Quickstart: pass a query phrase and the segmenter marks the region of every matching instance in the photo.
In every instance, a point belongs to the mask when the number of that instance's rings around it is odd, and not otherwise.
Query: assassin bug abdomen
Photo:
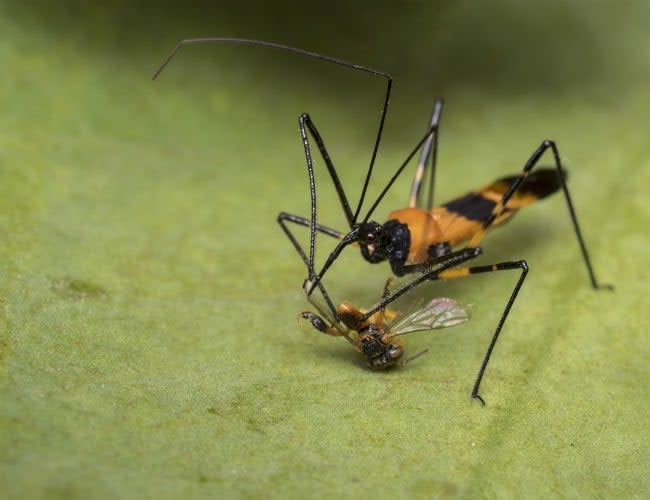
[[[365,242],[372,241],[373,249],[372,254],[386,258],[397,275],[401,275],[405,265],[420,264],[430,259],[443,256],[451,252],[452,248],[468,241],[482,228],[482,223],[490,217],[510,185],[517,180],[517,176],[508,176],[429,210],[423,208],[411,207],[395,210],[388,214],[386,223],[380,226],[375,223],[366,223],[366,235],[371,234],[370,238],[365,237]],[[551,168],[541,168],[531,173],[522,183],[519,188],[505,205],[503,210],[491,224],[490,228],[500,225],[510,219],[520,209],[558,191],[561,187],[557,172]],[[566,180],[566,170],[562,173]]]

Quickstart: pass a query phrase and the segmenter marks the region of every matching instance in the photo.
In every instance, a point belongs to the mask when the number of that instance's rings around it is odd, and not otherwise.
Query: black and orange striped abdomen
[[[407,263],[411,264],[423,262],[429,257],[428,250],[432,245],[448,243],[453,247],[469,240],[478,232],[483,229],[483,224],[494,212],[500,210],[497,206],[510,186],[520,176],[508,176],[497,180],[475,191],[465,194],[429,211],[419,208],[409,208],[391,212],[387,217],[408,225],[411,236],[411,244]],[[541,168],[527,176],[489,227],[497,226],[508,220],[520,209],[556,192],[562,186],[556,170],[552,168]]]

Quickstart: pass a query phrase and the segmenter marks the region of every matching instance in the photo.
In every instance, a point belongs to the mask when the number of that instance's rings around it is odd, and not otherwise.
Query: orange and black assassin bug
[[[306,159],[311,199],[311,217],[307,218],[283,212],[278,215],[278,222],[309,270],[304,286],[308,298],[317,287],[330,309],[337,311],[320,280],[347,245],[359,246],[363,258],[372,264],[387,261],[397,276],[418,272],[422,274],[383,299],[374,307],[365,313],[362,319],[366,319],[411,289],[426,281],[452,279],[468,275],[518,269],[520,274],[507,301],[484,357],[470,396],[484,403],[479,388],[494,347],[528,271],[526,260],[499,262],[491,265],[469,266],[463,265],[482,254],[481,240],[489,230],[509,219],[520,209],[561,189],[564,194],[570,217],[593,289],[613,289],[611,285],[597,282],[566,182],[566,171],[562,166],[558,148],[552,140],[545,140],[530,156],[519,174],[502,178],[483,187],[438,206],[433,204],[437,148],[442,100],[436,100],[427,132],[411,151],[362,218],[360,216],[377,155],[391,94],[392,78],[389,74],[312,52],[266,41],[231,38],[197,38],[180,41],[155,73],[155,79],[181,48],[187,45],[209,43],[223,43],[264,46],[328,62],[375,75],[386,80],[385,97],[372,154],[357,206],[353,212],[337,173],[320,134],[310,116],[304,112],[298,119]],[[309,135],[317,145],[340,201],[349,229],[346,233],[319,224],[316,217],[317,209],[316,188]],[[420,149],[422,149],[411,189],[407,207],[390,213],[386,222],[381,224],[369,219],[391,187]],[[340,240],[318,273],[314,268],[315,245],[317,232]],[[288,223],[310,228],[310,240],[307,254],[289,228]],[[554,167],[534,169],[545,152],[550,149],[554,162]],[[426,207],[421,204],[421,188],[426,174],[430,178]]]

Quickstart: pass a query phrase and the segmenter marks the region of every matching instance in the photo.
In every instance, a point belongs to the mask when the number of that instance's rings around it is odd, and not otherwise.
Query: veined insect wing
[[[471,307],[468,305],[461,304],[452,299],[443,297],[432,299],[425,307],[416,310],[398,319],[390,325],[390,329],[394,336],[425,330],[448,328],[465,322],[471,318]]]

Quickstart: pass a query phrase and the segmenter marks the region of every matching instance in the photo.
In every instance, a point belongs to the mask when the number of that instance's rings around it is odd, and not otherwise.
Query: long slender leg
[[[417,152],[435,131],[435,128],[429,128],[424,135],[412,150],[400,166],[395,172],[384,188],[382,190],[374,202],[371,206],[363,220],[363,223],[367,222],[384,197],[412,159]]]
[[[435,177],[440,117],[443,105],[443,99],[436,99],[432,113],[429,128],[434,130],[433,134],[429,136],[422,148],[409,196],[408,207],[412,208],[420,206],[420,195],[421,187],[425,177],[427,161],[431,158],[431,165],[429,171],[429,189],[427,199],[427,209],[430,210],[433,206],[433,198],[435,182]]]
[[[310,221],[304,218],[283,212],[278,215],[277,221],[286,235],[305,264],[309,273],[313,268],[313,261],[310,261],[307,255],[297,239],[288,226],[286,222],[292,222],[299,225],[310,226]],[[322,282],[319,281],[317,285],[327,306],[330,310],[334,319],[339,322],[339,318],[334,305]],[[332,229],[323,226],[315,225],[316,230],[333,237],[340,237],[341,233]]]
[[[364,243],[360,241],[361,224],[353,224],[349,233],[345,235],[330,254],[318,275],[313,277],[312,287],[320,281],[326,272],[336,259],[346,245],[357,243],[363,247]],[[403,171],[406,166],[428,138],[435,131],[430,128],[409,154],[406,159],[398,169],[384,188],[369,210],[362,223],[363,224],[367,223],[370,216],[377,207],[385,195]],[[310,177],[310,184],[312,187],[312,215],[315,220],[316,209],[315,198],[315,183],[313,177],[313,165],[308,150],[309,146],[306,136],[304,136],[306,155],[308,158],[308,170]],[[369,252],[365,251],[361,253],[369,262],[375,263],[385,259],[379,259],[371,258]],[[313,237],[311,242],[315,241],[315,228],[311,232]]]
[[[492,353],[508,315],[526,277],[528,272],[528,266],[525,260],[511,262],[503,262],[491,265],[462,268],[450,269],[439,274],[439,279],[450,279],[467,275],[516,269],[520,269],[521,273],[510,295],[483,359],[471,393],[471,397],[478,400],[485,406],[485,402],[479,393],[479,389]]]
[[[336,190],[347,221],[350,228],[354,225],[353,218],[348,199],[345,193],[341,182],[321,136],[317,128],[310,117],[307,113],[303,113],[299,118],[299,126],[304,147],[307,164],[308,172],[310,172],[310,182],[313,177],[313,164],[310,146],[306,130],[308,130],[316,143],[330,175],[332,181]]]
[[[297,215],[291,214],[285,212],[281,212],[278,216],[277,220],[282,226],[284,221],[292,222],[298,225],[306,227],[310,227],[311,223],[309,219]],[[346,234],[336,230],[316,223],[316,229],[317,231],[337,239],[342,239]]]
[[[304,113],[299,117],[299,126],[305,154],[310,190],[311,216],[309,222],[310,230],[309,255],[305,261],[308,271],[308,280],[305,284],[304,289],[309,299],[316,285],[320,286],[322,275],[329,266],[335,259],[343,248],[357,239],[358,228],[352,221],[352,216],[348,201],[333,163],[330,158],[321,136],[308,114]],[[351,227],[355,226],[353,230],[342,238],[337,235],[340,240],[333,252],[329,256],[326,264],[317,277],[314,267],[317,226],[317,197],[314,170],[307,129],[316,142],[333,182],[346,217]],[[334,310],[334,318],[339,318]],[[296,239],[291,234],[290,238]]]
[[[397,299],[412,289],[427,281],[440,279],[439,274],[444,271],[460,265],[481,255],[482,251],[482,247],[474,247],[472,248],[465,248],[461,250],[453,252],[436,260],[436,264],[426,272],[410,281],[394,292],[388,297],[383,298],[363,315],[362,320],[366,320],[373,314]]]
[[[528,267],[526,261],[504,262],[490,265],[467,267],[455,267],[460,264],[476,257],[481,254],[481,247],[467,248],[448,255],[446,262],[411,281],[398,290],[392,293],[389,297],[385,297],[365,314],[362,320],[366,319],[376,311],[384,308],[390,303],[425,281],[436,280],[447,280],[475,274],[517,269],[521,269],[521,274],[512,291],[485,354],[471,393],[471,397],[485,403],[483,399],[479,394],[479,388],[492,353],[506,320],[528,272]]]
[[[510,186],[501,199],[494,208],[490,217],[483,222],[481,230],[476,233],[470,241],[468,246],[478,246],[490,226],[504,211],[508,201],[514,194],[529,174],[531,170],[535,167],[546,150],[551,149],[553,154],[555,166],[558,176],[565,198],[573,226],[589,276],[593,289],[613,289],[613,286],[608,284],[599,284],[592,266],[588,251],[581,232],[577,217],[565,179],[564,170],[562,166],[558,149],[554,141],[549,140],[545,140],[535,151],[528,160],[519,176]]]

